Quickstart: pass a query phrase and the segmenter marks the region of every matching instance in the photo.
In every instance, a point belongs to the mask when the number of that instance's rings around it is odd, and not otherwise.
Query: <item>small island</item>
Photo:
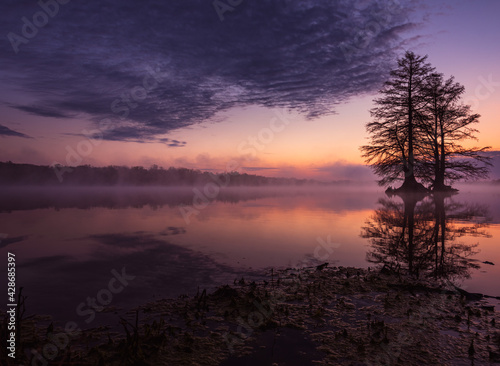
[[[472,112],[471,106],[461,102],[466,87],[455,81],[453,76],[445,80],[443,74],[436,72],[434,67],[426,61],[428,56],[420,56],[408,50],[398,61],[398,67],[391,71],[390,78],[380,91],[381,97],[374,100],[376,107],[370,111],[373,120],[365,126],[370,136],[370,144],[361,147],[366,163],[370,165],[375,173],[382,177],[378,183],[383,187],[393,182],[403,180],[402,186],[395,189],[389,187],[387,192],[391,194],[409,193],[424,194],[430,192],[457,192],[453,187],[445,183],[463,180],[471,180],[488,177],[491,158],[484,153],[491,147],[464,147],[462,141],[476,139],[475,134],[479,131],[471,126],[478,123],[480,115]],[[421,182],[430,184],[428,189]]]

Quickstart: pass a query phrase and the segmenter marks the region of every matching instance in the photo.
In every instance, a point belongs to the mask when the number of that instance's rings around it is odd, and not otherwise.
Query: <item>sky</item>
[[[213,171],[236,170],[252,174],[329,180],[374,178],[360,156],[359,147],[367,142],[365,128],[374,99],[398,59],[407,49],[428,57],[428,61],[447,77],[452,75],[467,89],[463,100],[481,115],[478,139],[469,145],[491,146],[494,154],[500,156],[499,130],[497,118],[500,93],[499,0],[264,0],[253,2],[246,0],[185,0],[181,2],[116,0],[78,2],[74,0],[3,0],[0,9],[0,160],[21,163],[105,166],[109,165],[183,167]],[[492,178],[500,178],[500,168],[497,164]]]

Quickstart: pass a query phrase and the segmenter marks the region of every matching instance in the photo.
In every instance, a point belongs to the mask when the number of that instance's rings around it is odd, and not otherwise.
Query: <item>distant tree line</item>
[[[290,178],[274,178],[235,172],[225,173],[214,173],[191,169],[171,167],[167,169],[154,165],[149,168],[138,166],[130,167],[118,166],[96,167],[85,165],[70,168],[64,175],[64,179],[60,182],[52,167],[27,164],[18,164],[10,162],[0,162],[0,185],[59,185],[100,186],[126,185],[133,186],[167,186],[202,185],[211,182],[217,182],[221,185],[240,186],[288,185],[297,186],[308,184],[323,184],[314,180]]]

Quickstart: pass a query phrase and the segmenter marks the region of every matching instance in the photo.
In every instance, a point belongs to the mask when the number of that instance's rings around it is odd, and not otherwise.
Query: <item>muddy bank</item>
[[[123,334],[113,333],[105,327],[82,332],[57,354],[51,364],[67,365],[329,365],[489,365],[500,362],[500,322],[497,309],[483,298],[460,291],[446,281],[429,279],[419,280],[402,275],[363,269],[319,266],[319,268],[291,269],[271,273],[263,282],[248,282],[242,279],[229,286],[223,286],[210,293],[201,290],[196,296],[162,300],[144,305],[128,313],[127,319],[120,318]],[[32,348],[41,354],[48,338],[39,328],[37,337],[30,335],[37,327],[25,323],[24,340],[25,352]]]

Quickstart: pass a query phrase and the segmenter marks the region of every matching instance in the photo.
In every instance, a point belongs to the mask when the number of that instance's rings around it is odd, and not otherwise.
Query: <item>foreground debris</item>
[[[248,283],[242,278],[230,286],[223,286],[210,293],[204,290],[193,297],[182,296],[177,299],[166,299],[145,305],[129,313],[127,319],[121,319],[124,335],[112,334],[107,328],[95,329],[85,333],[86,341],[76,340],[51,362],[60,365],[313,365],[488,365],[500,362],[500,320],[494,306],[483,298],[471,296],[443,280],[420,280],[388,272],[339,267],[328,268],[326,265],[307,269],[291,269],[275,272],[265,281]],[[44,339],[30,340],[30,346],[36,349],[44,344]],[[24,331],[25,337],[29,337],[29,331]]]

